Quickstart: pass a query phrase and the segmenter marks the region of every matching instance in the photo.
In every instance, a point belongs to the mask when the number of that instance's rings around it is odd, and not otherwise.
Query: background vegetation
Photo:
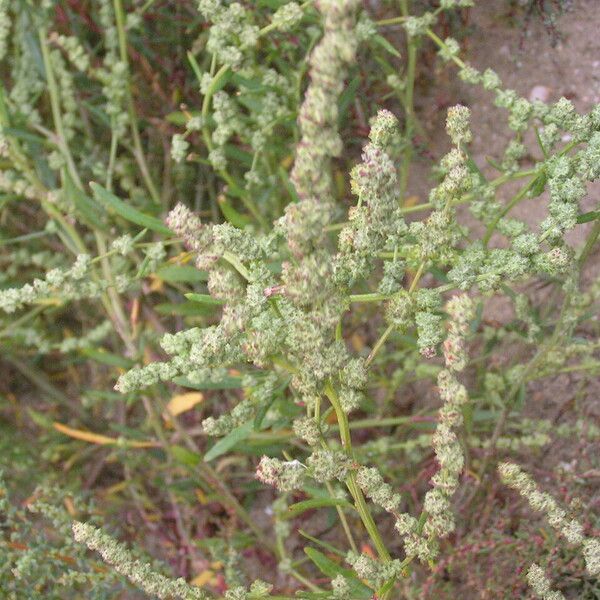
[[[596,264],[600,217],[593,185],[600,176],[600,105],[579,113],[571,100],[520,96],[468,50],[477,30],[471,0],[361,2],[352,0],[222,2],[218,0],[0,0],[0,373],[0,552],[0,596],[8,598],[451,598],[599,598],[598,447],[600,436],[597,407],[599,274]],[[525,39],[541,19],[549,53],[561,40],[561,16],[570,2],[498,2],[498,17]],[[473,111],[500,108],[506,137],[482,142],[471,120]],[[474,102],[447,100],[456,81],[472,90]],[[472,153],[475,144],[486,147],[484,159]]]

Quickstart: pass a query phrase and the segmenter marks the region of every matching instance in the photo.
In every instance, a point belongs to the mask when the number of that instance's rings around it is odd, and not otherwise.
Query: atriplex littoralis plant
[[[504,87],[495,71],[479,72],[463,60],[458,42],[437,36],[437,21],[449,11],[471,7],[470,0],[442,0],[436,9],[416,16],[408,0],[399,1],[400,15],[373,22],[357,0],[265,3],[255,10],[217,0],[200,0],[195,18],[202,16],[202,30],[187,56],[202,97],[199,104],[168,115],[183,132],[175,133],[161,173],[152,159],[161,143],[136,113],[131,40],[145,41],[145,16],[153,0],[137,6],[103,0],[93,9],[102,35],[100,51],[87,38],[59,34],[54,3],[3,2],[3,53],[10,51],[9,76],[0,96],[3,210],[12,229],[21,213],[33,210],[43,229],[4,238],[3,247],[36,240],[35,251],[6,251],[6,288],[0,292],[0,306],[9,316],[1,336],[12,364],[69,410],[70,400],[26,362],[31,353],[86,356],[123,369],[114,392],[89,397],[75,409],[78,423],[99,415],[117,422],[124,438],[96,437],[62,426],[62,432],[116,448],[126,474],[143,467],[131,454],[156,447],[180,537],[192,560],[195,550],[172,483],[176,473],[187,467],[278,561],[279,571],[299,581],[305,598],[391,598],[419,562],[432,569],[455,527],[454,493],[464,483],[464,422],[472,438],[474,406],[465,387],[469,345],[491,350],[494,333],[481,327],[480,316],[486,297],[507,293],[525,330],[523,359],[496,372],[490,368],[477,395],[480,408],[493,414],[493,431],[476,467],[478,479],[485,482],[496,446],[529,382],[563,370],[598,371],[596,338],[574,339],[598,303],[599,281],[583,286],[581,274],[600,234],[598,212],[581,212],[587,183],[600,178],[600,107],[582,116],[566,98],[552,105],[528,101]],[[456,66],[460,79],[490,91],[497,106],[508,110],[508,126],[515,134],[490,178],[470,159],[470,110],[460,104],[448,110],[446,128],[452,147],[436,167],[439,180],[425,204],[407,205],[414,137],[421,127],[413,105],[419,50],[428,39],[436,46],[440,59]],[[396,385],[414,376],[436,380],[441,402],[430,441],[439,467],[416,507],[397,491],[407,470],[372,466],[373,440],[358,446],[351,431],[406,423],[411,417],[388,414]],[[361,81],[354,70],[365,46],[381,61],[385,84],[398,98],[402,127],[391,110],[373,110],[368,142],[350,176],[354,204],[346,213],[335,166],[345,155],[344,123]],[[282,494],[273,505],[274,536],[257,524],[210,461],[245,444],[264,453],[255,474]],[[209,598],[209,593],[157,573],[100,530],[77,521],[73,534],[141,589],[158,597]],[[336,511],[348,551],[307,538],[346,559],[347,569],[310,545],[305,554],[331,582],[316,581],[306,563],[289,554],[290,516],[315,508]],[[514,467],[502,466],[502,476],[529,499],[572,544],[582,548],[589,574],[598,573],[598,542]],[[194,433],[165,410],[165,398],[174,384],[190,389],[242,389],[214,396],[234,406],[225,411],[215,402],[214,411]],[[197,325],[160,338],[166,361],[146,360],[162,329],[156,314],[192,315]],[[540,279],[553,286],[557,310],[540,314],[516,287]],[[515,206],[549,191],[548,216],[534,228],[510,215]],[[89,328],[76,338],[64,338],[44,321],[72,306]],[[257,581],[250,587],[232,567],[226,599],[271,597],[272,585]],[[387,54],[398,54],[384,34],[401,25],[406,43],[403,70],[388,73]],[[374,318],[381,331],[358,351],[350,350],[349,335]],[[541,598],[557,597],[537,563],[529,571],[530,586]],[[564,234],[585,222],[593,222],[582,247],[570,247]],[[485,229],[479,238],[460,220],[458,206],[465,205]],[[163,293],[169,300],[193,290],[186,303],[154,303],[140,294]],[[129,417],[153,440],[136,441],[125,434]],[[533,127],[540,157],[533,160],[523,140]],[[221,436],[203,457],[198,436]],[[306,492],[309,499],[286,508],[295,490]],[[44,271],[26,284],[22,272]],[[396,533],[384,536],[383,524],[392,521]],[[96,302],[102,308],[103,321],[93,319]],[[517,192],[507,200],[503,190],[518,184]],[[123,353],[97,352],[98,343]],[[52,252],[57,245],[74,260]],[[307,77],[301,66],[308,54]]]

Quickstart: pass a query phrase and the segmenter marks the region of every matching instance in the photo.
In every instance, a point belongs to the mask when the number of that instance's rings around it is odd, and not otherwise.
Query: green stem
[[[413,422],[413,416],[402,416],[400,417],[379,418],[355,420],[350,423],[349,424],[350,429],[363,429],[394,426]]]
[[[412,281],[408,291],[409,294],[412,294],[416,288],[423,274],[425,268],[426,262],[427,261],[422,261],[419,266],[417,271]]]
[[[107,250],[105,238],[100,231],[95,231],[94,235],[104,277],[111,285],[108,291],[101,296],[101,300],[107,312],[114,322],[119,333],[125,344],[130,355],[135,355],[135,349],[132,338],[128,333],[127,318],[124,311],[121,300],[115,289],[114,278]],[[58,91],[47,46],[45,30],[41,29],[39,33],[51,104],[53,118],[62,152],[67,162],[68,171],[76,186],[83,191],[83,185],[72,156],[66,136],[60,107]],[[114,134],[111,143],[111,155],[116,145],[116,140]],[[79,245],[81,250],[86,250],[82,241]],[[75,230],[70,228],[78,236]]]
[[[366,364],[367,366],[373,361],[375,357],[383,346],[385,342],[394,329],[394,325],[390,323],[382,335],[378,340],[374,346],[366,360]]]
[[[408,17],[404,16],[398,16],[400,17],[396,17],[375,21],[375,25],[380,26],[384,26],[400,24],[406,22],[406,21]]]
[[[453,54],[444,41],[438,36],[429,28],[426,33],[438,47],[447,50],[449,55],[451,55],[453,61],[458,67],[462,69],[466,67],[466,63],[459,58]]]
[[[153,201],[158,205],[160,202],[160,196],[150,174],[141,141],[131,85],[131,75],[129,69],[129,63],[127,47],[127,40],[125,26],[125,15],[122,0],[113,0],[113,4],[115,13],[119,47],[120,59],[126,66],[127,76],[126,92],[127,102],[127,110],[130,124],[130,128],[134,146],[134,156],[139,167],[141,175]]]
[[[83,188],[82,183],[80,179],[68,144],[61,113],[58,88],[51,62],[50,55],[47,43],[47,37],[45,29],[39,28],[38,32],[43,61],[44,63],[53,119],[56,129],[59,147],[67,164],[67,167],[74,182],[81,188]]]
[[[524,186],[513,197],[504,208],[496,217],[493,222],[488,225],[483,240],[484,247],[487,246],[500,220],[506,216],[516,205],[522,201],[537,181],[538,177],[534,177]]]
[[[368,293],[364,294],[360,294],[350,295],[349,298],[350,302],[359,303],[363,303],[384,301],[390,298],[390,296],[386,294],[376,293]]]
[[[59,224],[62,230],[62,234],[59,234],[65,245],[73,254],[83,253],[87,253],[87,249],[81,238],[76,230],[56,208],[56,207],[47,200],[48,191],[38,177],[21,150],[18,140],[12,136],[7,136],[10,159],[16,168],[23,173],[26,178],[35,190],[38,199],[44,211]],[[5,100],[5,90],[0,82],[0,126],[3,128],[9,128],[11,124]]]
[[[313,592],[318,593],[323,593],[323,590],[319,587],[315,585],[308,579],[302,575],[296,570],[292,568],[289,572],[291,575]]]
[[[109,155],[109,160],[106,177],[105,184],[106,189],[112,192],[112,184],[113,174],[115,166],[118,143],[118,138],[116,134],[114,123],[111,129],[111,141]]]
[[[40,28],[38,32],[47,81],[53,119],[60,149],[66,161],[69,174],[76,186],[83,191],[83,185],[72,156],[67,139],[61,112],[60,101],[57,83],[54,74],[47,43],[47,36],[44,29]],[[130,353],[135,351],[131,340],[125,333],[127,329],[126,318],[122,309],[121,302],[114,289],[111,288],[110,292],[101,294],[101,300],[106,310],[116,325]],[[87,253],[87,249],[77,232],[60,213],[46,202],[47,212],[57,219],[75,242],[79,252]],[[99,255],[106,254],[106,246],[102,234],[96,230],[95,235]],[[108,260],[104,258],[101,263],[105,276],[110,283],[114,281]]]
[[[130,330],[125,312],[120,295],[116,292],[116,285],[109,254],[107,251],[106,240],[100,231],[96,230],[94,234],[98,250],[102,272],[105,278],[110,284],[107,294],[112,310],[107,311],[124,343],[128,353],[131,357],[135,356],[137,352]]]
[[[390,562],[391,558],[369,510],[362,491],[356,482],[356,477],[354,471],[346,478],[346,484],[355,502],[355,506],[368,533],[376,549],[381,560],[385,562]],[[335,411],[338,423],[341,442],[348,457],[355,458],[352,447],[351,436],[347,416],[342,409],[337,393],[329,381],[325,387],[325,392]]]
[[[237,257],[230,252],[226,251],[223,254],[223,259],[236,269],[241,276],[248,281],[250,280],[250,273]]]
[[[342,507],[340,506],[336,506],[336,510],[341,523],[345,534],[349,544],[353,552],[357,553],[359,552],[351,530]],[[331,497],[335,497],[335,493],[333,488],[329,482],[326,482],[326,486]]]
[[[410,167],[413,154],[413,150],[412,141],[415,121],[414,106],[414,89],[417,59],[417,39],[407,34],[407,71],[405,81],[404,101],[405,113],[405,127],[404,136],[406,145],[402,162],[400,168],[400,201],[403,203],[406,193],[410,171]],[[407,18],[409,14],[409,0],[401,0],[400,4],[402,9],[403,17]]]

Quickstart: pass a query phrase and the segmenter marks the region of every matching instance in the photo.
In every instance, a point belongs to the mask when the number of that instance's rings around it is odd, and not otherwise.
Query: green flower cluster
[[[40,457],[29,452],[25,454],[19,451],[11,432],[3,436],[3,469],[11,468],[10,461],[19,458],[17,477],[10,480],[10,486],[6,486],[4,472],[0,469],[0,516],[2,523],[0,534],[0,547],[2,551],[3,567],[0,571],[0,588],[6,599],[26,597],[32,600],[42,600],[58,590],[63,597],[75,596],[83,589],[88,590],[93,599],[108,598],[116,592],[118,579],[114,572],[105,569],[101,561],[91,559],[86,549],[72,539],[72,518],[65,506],[65,498],[69,498],[81,513],[93,509],[80,494],[72,494],[46,483],[33,489],[27,487],[34,472],[37,480],[43,473],[38,470]],[[26,501],[21,501],[24,488],[32,493]]]
[[[551,590],[551,584],[542,568],[534,562],[527,572],[527,581],[537,597],[543,600],[564,600],[565,598],[561,592]]]
[[[236,2],[226,5],[219,0],[199,0],[198,8],[203,17],[212,22],[207,44],[207,48],[221,63],[237,69],[243,66],[245,55],[254,48],[258,41],[259,29],[253,22],[253,13],[245,8],[240,3]]]
[[[256,476],[261,482],[275,487],[281,491],[290,491],[302,488],[305,481],[306,473],[306,467],[298,461],[282,461],[276,458],[270,458],[264,455],[256,468]]]
[[[587,570],[590,575],[594,576],[600,574],[600,539],[587,537],[583,532],[583,527],[577,519],[569,517],[566,510],[562,509],[551,495],[540,491],[532,478],[518,466],[512,463],[505,462],[498,466],[500,477],[505,484],[519,492],[528,502],[533,509],[544,513],[550,525],[570,544],[581,547]]]
[[[455,373],[464,369],[467,361],[464,346],[464,341],[474,315],[472,300],[466,295],[459,295],[450,300],[446,306],[449,317],[449,334],[444,344],[444,354],[446,366],[438,375],[438,385],[444,404],[439,414],[439,422],[433,437],[432,444],[441,469],[432,479],[433,487],[425,496],[421,521],[400,510],[401,497],[385,482],[377,469],[362,467],[357,474],[356,481],[366,496],[396,518],[396,530],[403,537],[407,556],[417,556],[424,561],[434,560],[438,551],[437,540],[448,536],[454,529],[454,522],[450,500],[458,485],[464,462],[461,446],[453,429],[462,423],[462,407],[468,399],[465,387],[457,381]]]
[[[57,293],[65,300],[70,300],[84,298],[93,298],[98,296],[109,284],[92,281],[88,278],[92,258],[86,254],[80,254],[74,264],[68,269],[57,268],[48,271],[44,279],[34,279],[31,284],[26,284],[20,288],[11,288],[0,291],[0,308],[7,313],[15,312],[26,305],[34,303],[41,299],[46,299]]]
[[[259,26],[258,11],[250,10],[237,2],[228,3],[220,1],[202,0],[197,4],[201,15],[211,23],[207,40],[201,42],[212,57],[210,69],[202,72],[193,58],[194,67],[204,99],[201,113],[193,114],[183,111],[186,120],[184,132],[173,134],[170,154],[177,163],[197,160],[197,155],[188,151],[196,141],[195,132],[199,132],[208,151],[208,159],[213,168],[231,182],[228,156],[231,146],[239,142],[253,151],[250,165],[243,174],[245,192],[253,194],[258,190],[272,187],[278,180],[272,175],[271,159],[280,149],[280,143],[275,135],[281,127],[291,127],[295,116],[297,101],[296,88],[298,84],[292,70],[283,73],[278,55],[284,53],[286,60],[292,59],[298,44],[287,39],[297,28],[310,3],[303,5],[293,2],[284,3],[271,14],[270,22],[263,27]],[[271,54],[272,58],[265,60],[265,44],[268,34],[277,36],[276,52]],[[224,82],[235,81],[236,90],[224,89]],[[210,119],[206,118],[210,108]],[[236,79],[231,77],[233,71]]]
[[[354,167],[351,174],[352,191],[358,198],[358,205],[352,209],[349,215],[349,223],[339,234],[339,254],[335,257],[334,276],[339,283],[350,287],[360,278],[366,278],[371,274],[377,255],[387,247],[394,247],[400,244],[408,229],[401,214],[397,200],[399,192],[396,167],[388,151],[392,138],[398,134],[398,126],[396,117],[388,111],[380,110],[374,120],[369,134],[370,142],[363,150],[362,163]]]
[[[201,589],[187,584],[184,579],[170,579],[161,574],[156,572],[147,564],[135,558],[127,548],[100,529],[88,524],[76,521],[73,525],[73,536],[76,541],[85,545],[91,550],[98,552],[104,561],[142,590],[152,596],[165,600],[176,598],[182,600],[205,600],[210,597]]]
[[[302,9],[298,3],[293,0],[282,5],[274,14],[272,20],[272,25],[277,29],[283,31],[290,31],[300,22],[303,16],[303,12]]]
[[[358,0],[321,0],[318,6],[324,17],[325,34],[313,51],[309,60],[311,80],[298,116],[298,125],[301,135],[301,139],[297,147],[291,178],[299,197],[306,200],[317,199],[322,203],[327,203],[331,194],[331,184],[329,164],[332,157],[338,156],[342,149],[342,142],[337,130],[338,108],[338,99],[344,88],[344,82],[347,66],[354,62],[358,41],[354,34],[355,20],[355,12],[359,4]]]
[[[444,403],[439,412],[439,421],[432,439],[432,443],[440,469],[432,479],[433,489],[427,492],[423,507],[427,517],[423,530],[424,534],[431,539],[446,537],[455,529],[450,500],[458,486],[460,475],[464,466],[463,452],[454,429],[463,423],[462,410],[469,398],[466,389],[457,379],[454,373],[462,371],[468,362],[465,347],[465,339],[468,333],[470,324],[474,317],[474,306],[470,297],[463,294],[454,297],[445,305],[449,316],[448,324],[449,332],[444,344],[444,356],[446,368],[439,373],[438,378],[439,393]]]
[[[366,554],[360,554],[350,551],[346,557],[346,562],[351,565],[360,579],[367,581],[376,589],[380,588],[383,584],[390,580],[400,577],[402,570],[402,565],[401,561],[397,559],[384,563],[379,562]]]
[[[336,480],[343,482],[348,476],[349,472],[356,466],[343,452],[320,449],[316,449],[309,455],[304,466],[299,460],[284,461],[274,458],[263,456],[256,469],[256,476],[261,482],[275,487],[281,491],[301,490],[309,477],[320,483],[330,482]]]
[[[260,580],[256,580],[251,585],[249,589],[240,586],[238,587],[232,588],[226,591],[224,596],[226,600],[257,600],[261,598],[265,598],[270,597],[270,591],[272,590],[273,586]]]
[[[394,492],[391,486],[385,482],[378,469],[374,467],[362,467],[357,471],[356,481],[367,497],[371,499],[376,504],[380,506],[385,510],[393,514],[397,514],[400,508],[401,500],[400,494]]]

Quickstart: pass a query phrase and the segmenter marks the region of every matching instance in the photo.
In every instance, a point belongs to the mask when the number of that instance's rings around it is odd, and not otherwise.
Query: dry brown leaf
[[[196,587],[203,587],[208,584],[216,583],[215,575],[214,571],[208,569],[203,571],[191,580],[190,584]]]
[[[412,195],[405,198],[403,205],[404,208],[408,208],[417,205],[419,202],[419,196],[415,195]]]
[[[161,445],[156,442],[144,441],[132,441],[126,440],[122,442],[118,439],[109,437],[104,435],[82,430],[75,429],[55,421],[52,426],[58,431],[72,438],[99,445],[115,445],[119,443],[123,443],[128,447],[137,448],[145,448],[158,447]]]
[[[176,416],[191,409],[198,404],[203,401],[204,397],[201,392],[190,392],[173,396],[166,406],[168,414],[163,415],[166,421],[170,416]]]

